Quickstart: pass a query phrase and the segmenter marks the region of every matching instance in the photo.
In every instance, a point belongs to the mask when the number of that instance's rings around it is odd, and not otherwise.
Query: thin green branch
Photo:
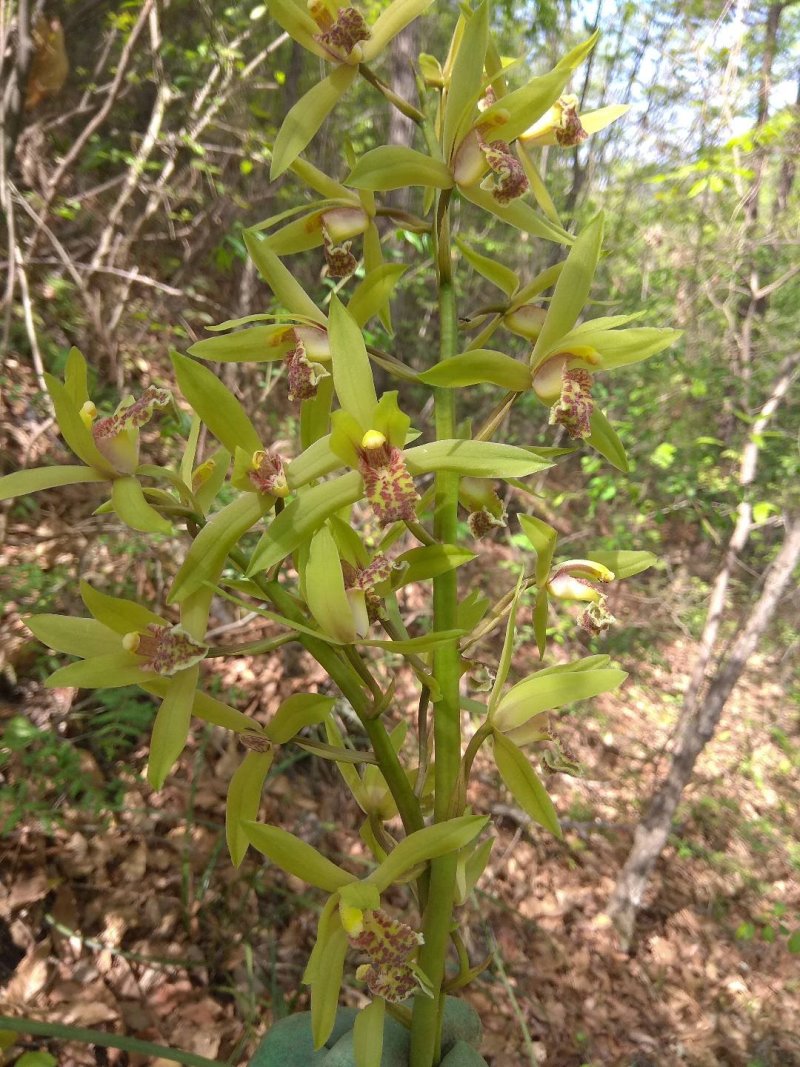
[[[128,1052],[141,1054],[152,1059],[162,1058],[191,1067],[229,1067],[225,1063],[207,1058],[190,1052],[174,1049],[140,1039],[89,1029],[80,1028],[58,1023],[48,1023],[22,1018],[0,1016],[0,1029],[35,1037],[41,1037],[117,1049]]]

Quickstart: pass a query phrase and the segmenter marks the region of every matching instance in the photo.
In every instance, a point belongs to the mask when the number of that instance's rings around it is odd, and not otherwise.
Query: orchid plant
[[[462,5],[447,57],[417,59],[418,104],[399,98],[372,68],[399,30],[434,7],[433,0],[393,0],[371,26],[357,8],[323,0],[268,0],[268,12],[293,39],[327,63],[329,73],[289,110],[273,144],[271,176],[291,173],[313,196],[247,231],[246,249],[273,294],[269,312],[222,323],[172,362],[182,401],[158,384],[101,418],[88,395],[88,365],[76,349],[67,358],[64,381],[46,378],[61,433],[82,464],[25,470],[0,478],[0,499],[81,482],[108,482],[111,497],[101,508],[141,533],[173,536],[181,556],[166,602],[156,610],[81,585],[89,618],[35,615],[28,626],[52,650],[79,658],[53,673],[49,684],[96,688],[136,684],[162,700],[152,735],[148,773],[153,788],[160,789],[183,749],[194,717],[237,734],[246,752],[229,785],[226,821],[231,861],[240,865],[250,847],[327,895],[304,981],[311,987],[310,1042],[319,1063],[333,1039],[348,1041],[356,1067],[378,1067],[390,1025],[400,1024],[410,1067],[479,1062],[474,1051],[442,1036],[445,994],[467,986],[485,964],[468,959],[457,916],[489,861],[490,819],[471,810],[470,775],[477,752],[485,745],[515,802],[548,833],[560,834],[557,812],[526,748],[534,744],[550,769],[574,772],[548,728],[547,711],[615,689],[626,677],[601,653],[543,667],[524,679],[509,680],[518,608],[530,595],[538,653],[545,658],[550,614],[563,600],[581,604],[578,624],[595,636],[613,624],[603,589],[652,565],[653,555],[629,547],[558,560],[556,530],[534,511],[515,518],[530,546],[515,586],[495,598],[459,588],[458,569],[480,556],[482,538],[504,536],[509,520],[497,483],[517,486],[584,445],[626,472],[624,446],[592,396],[593,376],[648,358],[674,343],[677,331],[629,324],[639,315],[591,316],[590,292],[602,248],[603,218],[597,214],[575,236],[563,227],[536,162],[541,145],[569,150],[626,110],[616,106],[581,116],[567,83],[597,42],[594,34],[543,75],[518,82],[522,64],[501,57],[491,32],[489,1]],[[262,616],[280,632],[236,652],[262,656],[296,641],[321,664],[330,679],[326,691],[294,694],[264,723],[203,692],[204,662],[226,652],[205,637],[215,596]],[[261,796],[277,747],[291,743],[335,764],[364,819],[360,834],[373,866],[360,878],[287,831],[258,821]],[[339,100],[360,76],[418,126],[418,147],[378,146],[358,157],[346,146],[347,175],[331,178],[301,155]],[[407,266],[383,254],[387,224],[417,233],[431,259],[439,313],[439,360],[420,372],[391,350],[391,300]],[[299,410],[299,439],[291,457],[263,439],[240,402],[207,364],[270,361],[282,365],[288,401]],[[452,211],[460,199],[515,230],[563,249],[557,264],[527,279],[479,251],[456,227]],[[139,430],[161,409],[175,403],[191,411],[191,429],[175,469],[142,461]],[[557,444],[498,440],[506,413],[527,394],[545,406],[540,433],[559,426]],[[501,292],[490,309],[458,308],[453,267],[460,258]],[[318,256],[322,273],[335,280],[323,302],[306,293],[284,260],[299,252]],[[498,400],[481,425],[464,427],[456,415],[459,392],[477,384],[498,389]],[[360,959],[348,977],[365,988],[367,1003],[342,1038],[338,1000],[349,953]],[[432,592],[432,623],[422,631],[404,620],[402,590],[412,582]],[[401,396],[409,383],[433,393],[434,426],[416,425]],[[385,655],[403,658],[419,692],[415,708],[401,706]],[[417,212],[396,209],[385,192],[419,186]],[[502,652],[490,670],[479,647],[505,624]],[[384,910],[392,886],[403,886],[410,909],[402,919]],[[336,699],[346,701],[360,723],[361,738],[336,717]],[[525,338],[531,349],[524,360],[507,354],[509,334]],[[396,380],[397,390],[377,392],[373,367]],[[249,551],[241,540],[254,530],[261,538]],[[201,455],[208,434],[218,443]]]

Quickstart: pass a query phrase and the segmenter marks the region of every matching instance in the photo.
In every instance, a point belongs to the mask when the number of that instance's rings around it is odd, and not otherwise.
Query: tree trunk
[[[390,56],[390,85],[393,91],[402,98],[413,103],[416,99],[416,87],[413,63],[419,48],[418,39],[418,23],[412,22],[393,40]],[[411,147],[415,131],[415,123],[396,108],[391,108],[389,118],[388,143],[394,146]],[[388,201],[394,206],[403,210],[409,210],[411,203],[411,188],[403,188],[390,192]]]
[[[762,591],[747,621],[740,628],[726,660],[716,673],[699,710],[681,733],[667,777],[654,795],[646,816],[636,830],[634,843],[611,898],[608,910],[626,946],[631,941],[637,912],[654,866],[667,842],[673,817],[684,789],[690,780],[697,758],[714,734],[725,705],[743,670],[771,619],[800,558],[800,514],[787,521],[785,539],[779,554],[768,569]]]

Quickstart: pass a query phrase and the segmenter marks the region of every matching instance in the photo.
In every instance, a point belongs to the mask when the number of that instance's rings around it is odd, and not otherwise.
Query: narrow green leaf
[[[357,1014],[353,1027],[353,1052],[355,1067],[381,1067],[383,1048],[383,1036],[385,1013],[385,1001],[378,996]]]
[[[599,563],[613,572],[617,580],[631,577],[655,565],[658,561],[658,556],[648,551],[619,550],[587,552],[587,558]]]
[[[91,467],[70,465],[28,469],[15,472],[0,478],[0,501],[6,500],[52,488],[73,484],[108,481],[110,476]]]
[[[370,428],[377,402],[371,367],[361,330],[335,295],[331,300],[329,316],[329,337],[332,360],[332,373],[335,391],[342,408],[354,417],[365,431]]]
[[[165,695],[156,717],[151,737],[147,775],[148,781],[154,789],[160,789],[172,767],[185,747],[190,725],[194,696],[199,676],[199,666],[194,666],[175,675],[170,681]]]
[[[626,473],[630,468],[624,448],[618,436],[605,415],[600,409],[595,407],[590,418],[590,436],[585,440],[611,463],[616,468]]]
[[[334,892],[342,886],[356,880],[353,876],[334,864],[305,841],[280,828],[255,821],[248,821],[243,824],[246,837],[252,845],[285,871],[326,892]]]
[[[91,586],[88,582],[80,580],[80,594],[84,604],[94,618],[106,627],[119,634],[135,631],[143,632],[149,625],[165,626],[165,620],[144,606],[134,601],[105,594]]]
[[[516,621],[524,579],[524,572],[521,572],[517,581],[514,596],[510,607],[502,649],[498,664],[497,670],[487,706],[487,718],[491,721],[509,673],[514,649],[514,640],[516,632]]]
[[[546,647],[548,614],[549,608],[549,599],[546,588],[541,588],[538,592],[533,611],[532,618],[534,633],[540,658],[543,658]]]
[[[318,208],[313,210],[309,210],[301,217],[290,222],[271,233],[266,239],[269,249],[279,256],[284,256],[311,250],[324,245],[323,222],[324,212]]]
[[[373,647],[377,647],[401,654],[422,653],[463,635],[464,631],[460,630],[447,630],[445,631],[433,631],[427,634],[414,638],[396,640],[360,639],[357,643]]]
[[[456,236],[455,243],[468,262],[478,273],[500,289],[509,297],[518,289],[520,281],[518,275],[512,270],[499,262],[476,251],[460,238]]]
[[[84,357],[77,347],[72,346],[68,354],[64,370],[64,387],[76,410],[80,411],[85,402],[89,400],[88,383],[88,366]]]
[[[359,474],[353,471],[336,479],[304,490],[276,517],[256,547],[250,565],[248,576],[267,570],[284,559],[325,522],[329,516],[360,499],[363,494],[363,484]]]
[[[328,115],[353,82],[358,73],[357,67],[344,64],[338,66],[325,78],[305,94],[288,112],[274,142],[270,174],[270,180],[275,181],[291,164],[313,138]]]
[[[462,848],[475,838],[488,823],[488,817],[469,815],[434,824],[414,832],[400,842],[379,866],[365,881],[377,886],[380,893],[385,892],[389,887],[418,865]]]
[[[319,694],[295,693],[283,701],[265,729],[266,736],[276,744],[284,744],[293,738],[306,726],[322,723],[331,712],[336,699]]]
[[[355,188],[376,191],[384,191],[418,185],[442,189],[452,188],[454,181],[449,169],[445,164],[423,153],[407,147],[385,145],[369,151],[360,157],[345,183]]]
[[[442,141],[445,159],[450,159],[455,148],[471,124],[475,105],[480,94],[488,39],[489,24],[487,3],[483,0],[467,20],[453,66],[444,107],[442,129]]]
[[[262,237],[250,229],[244,232],[243,239],[249,254],[260,274],[270,287],[278,303],[294,315],[307,318],[324,326],[328,320],[308,295],[300,284],[270,248]]]
[[[407,268],[404,264],[386,263],[368,271],[362,281],[357,285],[347,306],[348,312],[359,327],[363,328],[369,320],[386,306],[398,281]]]
[[[330,1036],[335,1022],[346,954],[350,943],[346,933],[339,925],[339,929],[333,929],[320,954],[318,967],[311,991],[312,1035],[315,1049],[320,1050]]]
[[[498,704],[494,719],[497,728],[504,731],[512,730],[544,711],[554,709],[570,703],[590,698],[617,688],[628,677],[626,672],[612,668],[587,671],[548,673],[542,674],[538,672],[518,683],[505,693]]]
[[[572,329],[587,301],[602,247],[603,227],[603,216],[600,212],[580,233],[568,255],[555,287],[545,320],[532,352],[531,366],[535,369],[546,355],[553,350],[563,336]]]
[[[543,585],[549,573],[557,540],[557,533],[555,529],[545,522],[537,517],[520,514],[518,518],[523,531],[530,543],[536,555],[536,569],[535,573],[537,585]]]
[[[491,478],[522,477],[549,468],[553,464],[543,460],[534,453],[518,447],[501,443],[463,440],[445,440],[406,449],[404,453],[411,474],[424,474],[439,470],[453,471],[463,475]]]
[[[355,621],[345,589],[342,567],[334,538],[327,526],[322,526],[311,538],[308,557],[304,573],[304,583],[306,602],[311,613],[323,632],[346,644],[352,643],[356,637]]]
[[[283,358],[294,345],[294,339],[280,340],[291,327],[285,323],[278,323],[269,325],[255,326],[225,334],[220,334],[198,341],[189,348],[188,352],[197,358],[222,362],[269,362]]]
[[[122,650],[114,653],[106,653],[72,663],[57,670],[47,678],[46,684],[48,688],[65,687],[94,688],[116,688],[137,683],[150,677],[142,668],[142,659],[131,653]]]
[[[240,765],[232,776],[228,789],[226,809],[226,839],[231,859],[235,867],[240,866],[249,845],[249,841],[240,824],[244,821],[255,821],[257,817],[264,783],[273,761],[274,754],[271,749],[264,752],[248,751]]]
[[[118,477],[112,484],[112,494],[111,501],[115,512],[122,522],[134,530],[147,533],[171,534],[172,528],[170,522],[148,503],[138,480],[134,476]]]
[[[72,616],[62,616],[51,614],[41,614],[28,617],[26,624],[37,639],[56,652],[83,657],[119,653],[122,649],[120,635],[94,619]]]
[[[272,505],[272,500],[255,493],[244,493],[213,516],[194,540],[184,561],[175,577],[168,599],[168,603],[180,603],[207,582],[215,583],[225,564],[228,553],[245,533],[253,527]]]
[[[405,585],[428,580],[443,574],[464,564],[475,558],[476,553],[456,545],[444,544],[433,544],[412,549],[399,556],[395,562],[403,568],[399,573],[399,585]]]
[[[482,189],[478,186],[458,187],[463,197],[518,230],[544,240],[566,245],[572,245],[574,239],[568,232],[545,217],[538,214],[534,208],[525,200],[518,198],[507,204],[500,204],[492,195],[490,191]]]
[[[378,56],[401,30],[430,7],[434,0],[394,0],[382,12],[371,27],[371,34],[369,39],[362,44],[363,50],[364,62],[369,63]]]
[[[426,384],[439,387],[456,388],[482,383],[494,384],[517,392],[523,392],[531,388],[531,373],[528,365],[497,351],[482,349],[473,349],[441,361],[418,376]]]
[[[238,447],[252,454],[262,448],[261,440],[241,404],[211,370],[189,358],[173,351],[171,357],[179,385],[184,396],[209,429],[233,456]]]
[[[109,477],[116,477],[116,472],[112,464],[104,457],[95,444],[91,431],[87,428],[80,417],[79,409],[63,384],[51,375],[45,373],[44,380],[53,403],[59,429],[69,447],[84,463]]]
[[[499,732],[495,732],[494,739],[495,761],[502,780],[520,807],[535,821],[559,838],[563,837],[558,821],[558,817],[551,799],[523,752]]]

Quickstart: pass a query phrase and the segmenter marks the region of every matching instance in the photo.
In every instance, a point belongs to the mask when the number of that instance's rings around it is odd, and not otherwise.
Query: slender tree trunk
[[[390,58],[390,84],[393,91],[406,100],[414,102],[416,98],[416,89],[413,62],[419,49],[417,22],[412,22],[393,40]],[[391,108],[389,119],[388,144],[410,148],[414,137],[415,123],[396,108]],[[393,191],[389,200],[393,205],[404,210],[409,210],[411,203],[411,188],[404,188]]]
[[[698,757],[715,732],[725,705],[743,670],[771,619],[800,559],[800,515],[796,515],[787,525],[783,546],[768,570],[762,591],[746,622],[740,628],[726,660],[716,673],[690,729],[682,731],[667,777],[654,795],[645,819],[637,827],[633,846],[611,898],[608,910],[625,943],[630,944],[636,916],[653,869],[667,841],[674,814],[684,789],[690,780]]]

